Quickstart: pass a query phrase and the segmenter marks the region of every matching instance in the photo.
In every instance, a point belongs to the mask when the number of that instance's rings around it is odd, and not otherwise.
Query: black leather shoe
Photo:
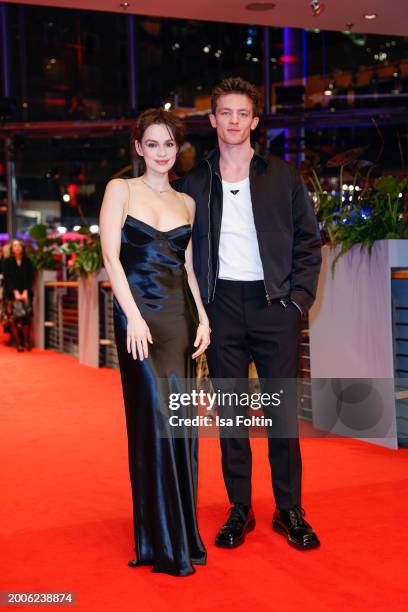
[[[220,547],[234,548],[242,544],[245,540],[245,535],[254,529],[255,525],[255,520],[253,512],[251,508],[248,510],[243,504],[237,503],[231,508],[229,516],[226,522],[219,531],[216,537],[215,544]]]
[[[276,509],[273,517],[272,524],[273,530],[287,537],[288,543],[299,550],[307,550],[320,546],[320,541],[310,525],[304,519],[305,511],[299,506],[295,506],[288,510],[280,510]]]

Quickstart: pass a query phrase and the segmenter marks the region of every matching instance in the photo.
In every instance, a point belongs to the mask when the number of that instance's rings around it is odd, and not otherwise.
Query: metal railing
[[[78,358],[78,287],[79,283],[76,281],[51,281],[45,283],[45,318],[44,325],[46,330],[45,339],[45,348],[51,349],[70,354]]]
[[[100,314],[99,319],[99,365],[119,369],[118,359],[114,335],[113,318],[113,297],[110,281],[103,281],[99,283],[99,309]]]
[[[297,375],[299,381],[298,388],[298,415],[305,420],[312,421],[312,404],[311,381],[310,348],[308,322],[304,322],[303,328],[301,331],[301,338],[299,350],[298,372]]]
[[[392,309],[393,331],[394,365],[394,370],[396,382],[396,394],[395,392],[396,406],[397,436],[399,445],[404,446],[408,445],[408,270],[393,270],[391,275],[392,281]]]

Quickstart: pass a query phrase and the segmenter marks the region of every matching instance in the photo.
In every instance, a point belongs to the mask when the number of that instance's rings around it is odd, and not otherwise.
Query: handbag
[[[29,300],[25,301],[13,300],[13,318],[18,319],[27,317],[31,314],[32,310],[32,306]]]

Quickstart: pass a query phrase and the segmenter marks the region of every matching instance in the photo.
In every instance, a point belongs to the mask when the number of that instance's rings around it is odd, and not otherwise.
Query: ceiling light
[[[119,6],[125,10],[130,6],[130,3],[125,1],[126,2],[121,2]]]
[[[378,14],[374,13],[370,13],[372,14],[365,14],[364,17],[365,19],[370,20],[376,19],[378,16]]]
[[[207,45],[203,47],[203,52],[208,54],[210,52],[211,46],[212,45]]]
[[[275,8],[275,3],[269,2],[252,2],[254,3],[250,3],[245,6],[246,10],[253,11],[267,11],[271,10]]]

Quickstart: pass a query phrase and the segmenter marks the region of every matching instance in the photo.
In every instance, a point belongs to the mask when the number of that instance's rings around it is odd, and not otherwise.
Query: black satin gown
[[[149,357],[143,361],[133,359],[126,346],[127,322],[126,317],[117,300],[113,298],[114,329],[121,375],[127,427],[129,467],[132,492],[135,548],[138,565],[153,565],[152,571],[184,576],[195,572],[193,564],[206,564],[206,552],[198,530],[196,514],[198,456],[197,431],[190,429],[176,433],[164,416],[169,412],[165,391],[186,391],[186,379],[195,379],[195,363],[191,356],[195,349],[193,345],[198,322],[197,311],[188,283],[185,267],[185,251],[191,236],[191,225],[184,225],[162,232],[128,214],[122,230],[120,257],[133,297],[151,332],[153,344],[148,343]]]

